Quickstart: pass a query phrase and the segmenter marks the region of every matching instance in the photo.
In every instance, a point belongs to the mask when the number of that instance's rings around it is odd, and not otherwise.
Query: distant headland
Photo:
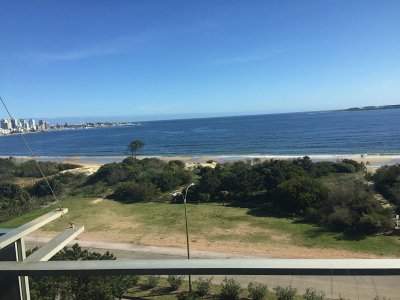
[[[374,106],[354,107],[346,109],[338,110],[339,111],[361,111],[378,110],[396,109],[400,109],[400,104],[395,104],[397,105],[392,105]]]

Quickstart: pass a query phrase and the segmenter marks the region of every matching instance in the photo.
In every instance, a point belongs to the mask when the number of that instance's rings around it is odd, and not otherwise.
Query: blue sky
[[[394,104],[400,103],[400,1],[336,0],[294,1],[168,1],[164,0],[122,1],[24,1],[0,0],[0,93],[15,117],[38,117],[131,116],[143,119],[168,118],[179,116],[232,115],[337,109],[355,106]]]

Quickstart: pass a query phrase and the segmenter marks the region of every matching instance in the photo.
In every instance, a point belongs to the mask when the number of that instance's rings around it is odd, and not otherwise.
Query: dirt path
[[[211,242],[203,239],[191,239],[190,246],[192,250],[234,255],[243,256],[277,258],[382,258],[381,256],[344,250],[317,248],[310,248],[295,246],[285,243],[281,243],[252,244],[236,241],[215,241]],[[89,232],[85,231],[75,242],[83,241],[101,244],[115,243],[129,247],[152,247],[164,249],[179,249],[179,251],[184,251],[186,246],[186,241],[184,236],[173,234],[169,235],[168,238],[152,234],[148,234],[144,236],[136,236],[133,234],[110,232]],[[49,238],[55,236],[56,232],[50,232],[36,231],[34,237],[39,238]]]
[[[73,169],[71,169],[60,172],[60,174],[63,173],[70,173],[77,174],[82,173],[86,175],[91,175],[95,173],[101,166],[103,164],[93,163],[80,163],[82,162],[77,163],[72,161],[68,161],[68,163],[72,163],[80,165],[81,167]]]

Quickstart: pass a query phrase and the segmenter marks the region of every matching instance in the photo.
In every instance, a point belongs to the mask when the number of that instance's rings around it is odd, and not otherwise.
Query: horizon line
[[[371,105],[365,106],[335,109],[314,110],[302,111],[273,112],[244,112],[242,113],[238,112],[226,113],[222,112],[210,113],[192,113],[170,114],[141,115],[125,115],[103,116],[77,116],[43,117],[26,117],[21,119],[31,119],[52,120],[83,119],[114,119],[118,118],[118,121],[104,121],[96,120],[98,121],[91,120],[87,121],[81,120],[85,123],[100,122],[145,122],[162,121],[185,120],[196,119],[215,118],[238,117],[272,115],[302,113],[318,113],[331,112],[348,111],[351,109],[359,109],[362,111],[367,107],[373,107],[382,108],[388,106],[400,105],[400,104],[389,104],[385,105]],[[131,120],[136,119],[138,120]]]

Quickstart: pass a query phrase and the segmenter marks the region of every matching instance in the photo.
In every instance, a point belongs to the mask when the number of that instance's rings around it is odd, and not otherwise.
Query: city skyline
[[[4,135],[14,133],[21,133],[28,132],[43,131],[51,128],[52,127],[50,123],[44,120],[39,120],[37,124],[35,119],[31,118],[2,118],[0,121],[0,135]]]
[[[39,3],[5,2],[0,4],[2,14],[0,31],[4,44],[0,50],[2,69],[0,73],[0,93],[14,116],[41,118],[108,118],[131,117],[138,121],[145,120],[332,110],[358,106],[397,104],[400,98],[400,3],[396,1],[357,1],[292,1],[276,2],[252,1],[251,5],[236,1],[203,2],[121,1],[117,5],[103,1],[88,1],[84,3],[43,1]],[[6,117],[4,110],[0,117]]]
[[[303,113],[328,112],[353,111],[358,111],[380,109],[400,109],[400,104],[389,104],[387,105],[375,105],[354,107],[340,108],[330,110],[310,111],[285,112],[279,113],[256,113],[242,114],[214,113],[198,114],[194,113],[188,114],[176,114],[141,116],[124,115],[114,116],[91,116],[69,117],[55,117],[51,118],[45,117],[9,118],[0,119],[0,121],[7,119],[10,120],[14,119],[17,120],[39,120],[39,122],[45,122],[58,125],[62,124],[77,125],[96,123],[128,123],[147,122],[156,121],[173,120],[190,119],[213,118],[225,117],[246,116],[269,115],[280,114]]]
[[[99,121],[91,122],[90,121],[84,122],[72,122],[72,124],[65,121],[63,122],[54,122],[54,124],[48,120],[39,119],[37,123],[35,119],[31,118],[27,119],[23,118],[4,118],[0,120],[0,136],[14,134],[25,133],[29,133],[41,131],[54,130],[77,129],[82,129],[104,127],[138,126],[143,125],[139,122],[112,122],[108,121],[104,122]]]

